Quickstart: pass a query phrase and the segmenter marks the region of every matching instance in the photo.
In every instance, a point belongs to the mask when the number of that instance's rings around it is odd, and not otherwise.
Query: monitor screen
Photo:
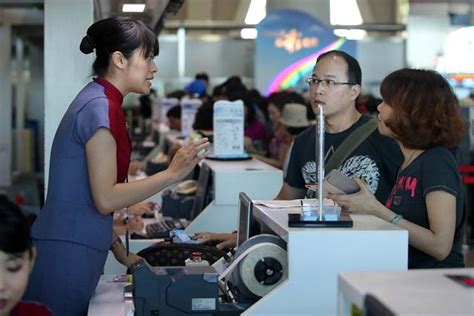
[[[206,163],[202,163],[200,167],[199,175],[196,194],[191,215],[193,219],[197,217],[202,211],[212,200],[212,172],[210,168]]]
[[[251,200],[246,193],[240,191],[239,198],[240,202],[239,205],[239,223],[237,235],[237,248],[250,237],[250,225],[252,216],[252,212],[253,204]]]

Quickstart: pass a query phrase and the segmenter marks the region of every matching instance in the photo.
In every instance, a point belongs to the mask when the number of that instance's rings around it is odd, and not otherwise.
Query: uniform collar
[[[102,85],[109,94],[109,98],[110,96],[117,104],[121,105],[123,101],[123,96],[121,92],[111,83],[103,78],[97,77],[98,78],[94,78],[94,81],[99,84]]]

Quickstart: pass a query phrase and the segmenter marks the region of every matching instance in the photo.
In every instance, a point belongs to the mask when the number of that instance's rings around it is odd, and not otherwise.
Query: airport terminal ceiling
[[[141,3],[146,5],[144,13],[133,13],[132,15],[143,20],[158,34],[162,33],[175,33],[177,28],[184,26],[189,35],[210,33],[224,35],[232,35],[245,26],[244,20],[251,0],[92,0],[94,4],[95,18],[99,19],[113,15],[123,15],[122,8],[123,3]],[[364,28],[369,31],[378,31],[395,33],[405,28],[409,5],[431,4],[429,11],[446,11],[446,15],[451,11],[473,11],[473,0],[357,0],[364,23],[360,28]],[[19,35],[39,45],[42,38],[42,29],[35,27],[44,23],[44,6],[45,0],[0,0],[0,23],[12,24]],[[318,10],[329,11],[329,0],[267,0],[267,11],[283,8],[296,8],[317,16]]]

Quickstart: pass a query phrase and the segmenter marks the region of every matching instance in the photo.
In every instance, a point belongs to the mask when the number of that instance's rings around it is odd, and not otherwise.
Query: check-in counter
[[[357,214],[352,215],[353,223],[353,228],[294,228],[288,227],[288,213],[299,213],[299,208],[273,209],[260,205],[254,205],[253,212],[254,218],[260,222],[267,229],[278,235],[287,243],[288,267],[288,278],[245,311],[242,315],[336,315],[338,294],[337,290],[338,274],[348,272],[358,272],[377,271],[387,273],[402,272],[406,271],[408,259],[408,232],[396,226],[370,215]],[[112,296],[117,303],[119,308],[127,315],[127,301],[123,299],[122,286],[111,284],[106,281],[102,280],[91,303],[92,310],[101,310],[106,307],[111,309],[109,302]],[[108,291],[114,291],[113,296]]]
[[[469,280],[474,278],[474,268],[467,268],[463,269],[426,269],[403,271],[379,272],[345,272],[340,274],[338,278],[338,315],[351,315],[355,305],[359,310],[369,309],[373,315],[380,314],[380,310],[388,310],[395,315],[405,316],[412,315],[474,315],[474,288]],[[363,304],[367,293],[377,300],[373,303]]]
[[[357,271],[402,271],[407,269],[408,255],[408,231],[370,215],[358,214],[351,215],[353,222],[353,228],[293,228],[288,226],[288,213],[300,213],[300,208],[280,209],[274,209],[261,205],[255,205],[253,209],[253,215],[260,223],[287,242],[288,264],[288,279],[249,308],[243,315],[293,315],[297,314],[310,315],[335,315],[337,311],[337,275],[342,272]]]
[[[206,159],[203,163],[208,165],[212,172],[212,181],[214,196],[211,202],[190,224],[185,230],[189,234],[205,231],[218,232],[231,232],[237,228],[238,218],[238,214],[239,192],[245,192],[253,199],[273,199],[280,191],[283,181],[283,175],[281,170],[255,159],[238,161],[218,161]]]
[[[282,171],[256,159],[240,161],[217,161],[206,159],[201,163],[207,165],[211,170],[212,201],[199,214],[189,225],[185,231],[190,235],[199,232],[207,231],[214,232],[231,232],[237,229],[238,218],[238,214],[239,192],[246,192],[252,199],[273,199],[278,193],[282,185],[283,179]],[[126,268],[117,262],[112,253],[109,253],[104,269],[104,274],[118,274],[126,272]],[[135,253],[147,247],[160,240],[132,240],[130,242],[130,251]],[[149,199],[153,201],[161,201],[161,191]],[[148,224],[152,220],[145,220]],[[123,240],[125,236],[121,236]]]

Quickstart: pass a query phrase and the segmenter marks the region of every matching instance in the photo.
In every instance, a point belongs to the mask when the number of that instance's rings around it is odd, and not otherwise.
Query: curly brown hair
[[[395,135],[394,137],[410,149],[425,149],[439,145],[451,148],[457,146],[467,130],[467,123],[461,115],[457,98],[446,79],[436,72],[431,70],[412,69],[404,68],[391,73],[381,83],[380,91],[385,103],[393,108],[393,114],[385,123]]]

